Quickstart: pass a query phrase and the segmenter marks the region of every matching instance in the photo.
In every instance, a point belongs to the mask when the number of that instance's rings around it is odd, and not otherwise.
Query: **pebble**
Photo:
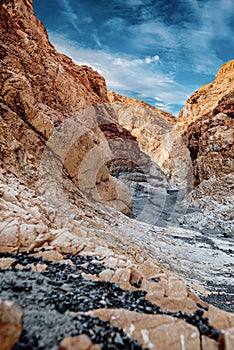
[[[105,268],[103,264],[93,262],[94,257],[76,256],[67,255],[74,265],[65,265],[58,262],[44,262],[48,266],[47,270],[40,273],[31,270],[30,264],[36,264],[42,259],[33,256],[29,253],[5,254],[16,259],[16,264],[22,264],[25,268],[20,271],[12,269],[0,270],[3,276],[0,297],[13,299],[21,305],[24,310],[24,331],[19,342],[15,346],[13,350],[27,349],[42,350],[49,350],[61,341],[65,336],[87,334],[95,344],[99,344],[102,349],[120,349],[143,350],[142,346],[134,340],[129,338],[122,330],[96,318],[81,315],[72,317],[70,312],[83,312],[104,307],[111,308],[121,308],[142,313],[166,315],[182,320],[197,327],[200,333],[217,340],[221,332],[211,326],[207,317],[203,318],[204,311],[209,308],[198,303],[198,308],[194,314],[188,314],[182,311],[176,312],[164,311],[158,306],[146,300],[146,292],[141,290],[122,290],[118,284],[105,281],[94,281],[86,280],[82,277],[81,272],[86,272],[98,275]],[[48,325],[50,325],[51,343],[42,346],[44,339],[47,339]],[[134,282],[133,286],[140,288],[141,282]],[[151,282],[159,282],[160,278],[151,278]],[[38,333],[38,322],[43,329]],[[62,322],[61,328],[57,325]],[[14,280],[17,273],[18,279]]]

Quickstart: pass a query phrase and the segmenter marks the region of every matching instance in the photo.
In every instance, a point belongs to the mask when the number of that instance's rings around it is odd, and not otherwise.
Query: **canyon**
[[[32,0],[4,0],[1,4],[1,30],[0,163],[0,218],[0,344],[0,349],[122,349],[220,349],[231,350],[234,338],[233,285],[234,250],[233,245],[234,219],[233,162],[234,60],[222,65],[213,83],[203,86],[189,98],[177,119],[171,115],[137,100],[127,98],[108,90],[104,78],[88,66],[77,66],[66,56],[58,53],[49,40],[44,25],[34,16]],[[83,301],[77,302],[74,294]]]

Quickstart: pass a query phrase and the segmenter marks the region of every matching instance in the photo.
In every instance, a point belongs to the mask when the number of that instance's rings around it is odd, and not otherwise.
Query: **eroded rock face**
[[[170,114],[138,100],[124,97],[111,91],[108,91],[108,97],[117,115],[118,122],[132,134],[137,140],[142,150],[148,154],[161,168],[165,174],[172,188],[191,188],[193,184],[192,172],[190,156],[188,150],[181,137],[176,131],[174,127],[177,119]]]
[[[233,120],[234,112],[234,61],[232,60],[222,66],[216,77],[215,81],[202,87],[190,97],[181,112],[178,119],[177,129],[181,134],[190,152],[193,164],[195,183],[196,188],[191,195],[191,202],[203,208],[203,219],[199,216],[191,218],[187,217],[187,222],[194,222],[194,227],[201,227],[212,230],[216,233],[224,234],[228,236],[233,236],[234,224],[232,213],[234,209],[232,204],[234,199],[233,185],[234,160],[233,156],[234,152],[234,124]]]
[[[218,73],[214,82],[204,86],[189,98],[185,106],[179,115],[178,124],[178,128],[182,134],[185,141],[190,151],[195,171],[196,185],[208,179],[212,176],[218,178],[224,175],[232,173],[234,168],[233,159],[233,147],[234,135],[233,131],[234,101],[234,89],[233,85],[234,75],[234,61],[230,61],[223,66]]]
[[[223,65],[217,74],[215,81],[209,84],[203,86],[190,97],[185,105],[179,115],[179,124],[184,130],[190,125],[202,116],[206,115],[212,112],[217,113],[220,108],[216,109],[219,104],[222,103],[222,99],[225,95],[228,99],[228,95],[233,93],[233,78],[234,60],[231,60]],[[229,114],[233,112],[232,101],[228,106]]]
[[[41,22],[36,19],[33,12],[32,1],[15,0],[11,2],[5,0],[1,6],[1,98],[0,102],[1,114],[1,160],[5,168],[21,176],[32,186],[41,187],[40,178],[45,176],[40,173],[40,168],[50,167],[53,178],[69,175],[73,182],[92,199],[106,203],[126,213],[131,212],[131,199],[122,183],[111,177],[105,163],[114,157],[109,146],[107,129],[112,130],[120,140],[126,139],[135,140],[129,132],[116,123],[115,113],[108,104],[107,92],[104,78],[90,68],[85,66],[80,67],[74,64],[71,59],[58,53],[50,43],[45,29]],[[46,142],[54,159],[49,165],[44,163]],[[135,142],[132,156],[137,158],[140,152],[139,148]],[[95,150],[94,154],[89,152]]]
[[[216,77],[215,81],[207,85],[203,86],[189,98],[183,109],[180,113],[177,127],[189,148],[195,171],[196,185],[212,177],[220,178],[233,172],[234,167],[233,158],[234,148],[233,144],[234,138],[234,126],[233,122],[234,110],[234,88],[233,84],[234,78],[234,59],[222,66]]]
[[[19,341],[41,341],[34,346],[57,350],[62,339],[61,335],[66,338],[60,346],[67,348],[80,345],[93,350],[99,348],[100,339],[113,336],[116,345],[128,344],[139,350],[145,346],[165,349],[164,344],[170,349],[174,343],[183,348],[195,349],[203,344],[213,350],[220,346],[220,331],[229,350],[232,339],[233,315],[208,305],[196,295],[195,291],[207,298],[211,282],[224,293],[215,299],[219,307],[223,301],[226,309],[230,311],[233,281],[233,254],[231,242],[227,241],[224,249],[223,241],[204,238],[201,233],[169,226],[162,228],[132,220],[104,204],[112,204],[113,208],[129,211],[131,205],[126,187],[110,176],[117,168],[130,170],[135,163],[152,172],[153,188],[161,188],[160,195],[169,191],[168,183],[159,167],[151,168],[150,157],[141,153],[132,128],[132,118],[129,128],[122,126],[107,98],[104,80],[89,67],[76,67],[69,58],[58,54],[48,40],[44,27],[33,15],[32,1],[3,1],[1,8],[2,34],[2,81],[0,137],[1,142],[0,197],[0,245],[1,295],[21,302],[25,312],[25,332]],[[157,216],[153,206],[146,206],[145,215]],[[141,108],[137,105],[136,109],[139,136]],[[78,315],[73,312],[98,313],[98,319],[88,315]],[[138,182],[145,186],[144,172],[139,171],[136,176],[144,178]],[[206,327],[207,319],[201,320],[203,310],[211,325]],[[162,123],[168,125],[172,117],[167,115]],[[43,326],[43,336],[38,335],[38,324]],[[151,329],[152,322],[158,331],[157,338]],[[48,332],[48,322],[56,332]],[[194,320],[195,325],[188,324],[186,318]],[[160,204],[155,196],[153,205]],[[80,333],[88,332],[90,339]],[[198,328],[203,336],[198,338]],[[204,334],[209,331],[212,339]],[[125,320],[132,319],[132,325]],[[16,340],[12,334],[10,341]]]

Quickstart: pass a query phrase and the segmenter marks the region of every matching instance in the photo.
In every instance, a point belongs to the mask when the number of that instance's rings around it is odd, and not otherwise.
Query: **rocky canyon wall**
[[[234,180],[234,93],[234,59],[223,65],[217,74],[214,82],[203,86],[189,98],[179,115],[178,122],[176,128],[181,135],[190,152],[192,161],[195,181],[195,187],[190,196],[190,202],[203,209],[201,213],[194,216],[189,215],[185,220],[188,223],[192,224],[206,232],[206,227],[214,233],[224,234],[229,236],[233,236],[234,228],[233,208],[234,196],[234,190],[233,186]]]
[[[196,185],[212,177],[220,178],[223,176],[233,173],[234,167],[233,159],[234,149],[234,135],[233,131],[234,127],[233,121],[234,115],[234,59],[222,66],[218,73],[214,82],[203,86],[189,98],[179,115],[177,127],[190,151],[195,173]]]
[[[16,1],[4,1],[1,5],[1,113],[1,155],[4,166],[8,170],[20,175],[32,186],[42,186],[45,178],[45,173],[43,169],[47,168],[47,177],[54,178],[63,176],[65,170],[75,185],[84,192],[91,199],[106,203],[125,213],[131,213],[131,197],[126,187],[119,181],[111,176],[108,167],[104,164],[115,158],[129,158],[133,160],[144,157],[134,137],[125,129],[118,124],[114,111],[109,104],[105,82],[104,78],[90,68],[85,66],[80,67],[74,64],[70,58],[58,53],[49,41],[46,31],[42,23],[34,17],[32,1]],[[54,156],[53,161],[49,154],[48,147]],[[113,147],[108,140],[115,138]],[[42,181],[41,185],[37,181]],[[128,146],[124,145],[127,141]]]
[[[108,90],[108,96],[112,106],[116,112],[118,118],[118,122],[132,134],[137,140],[142,150],[150,156],[154,162],[158,164],[165,174],[170,184],[170,188],[184,188],[189,191],[193,185],[193,176],[192,165],[188,149],[179,133],[175,130],[176,118],[170,114],[147,104],[139,100],[127,98]]]
[[[0,300],[0,346],[10,350],[20,337],[15,347],[51,350],[74,348],[96,350],[108,348],[157,349],[232,350],[234,319],[232,312],[233,264],[232,240],[223,241],[196,231],[170,225],[165,212],[161,226],[155,226],[172,186],[183,186],[186,178],[180,169],[182,160],[176,150],[166,152],[160,143],[169,134],[168,145],[173,139],[171,135],[174,118],[145,104],[107,93],[104,79],[90,68],[77,66],[67,57],[58,53],[50,43],[44,26],[34,17],[32,0],[5,0],[0,2],[1,35],[0,158]],[[132,188],[137,193],[143,206],[139,206],[142,222],[130,219],[106,204],[127,213],[132,210]],[[147,120],[150,131],[143,127],[141,115]],[[208,304],[208,299],[225,311]],[[165,208],[175,208],[168,202]],[[175,148],[181,144],[175,139]],[[160,167],[168,174],[166,178]]]

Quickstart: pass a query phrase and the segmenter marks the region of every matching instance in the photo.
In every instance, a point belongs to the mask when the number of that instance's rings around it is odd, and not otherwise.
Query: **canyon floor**
[[[5,234],[9,253],[1,252],[0,261],[1,299],[15,302],[21,306],[24,315],[23,330],[13,349],[58,349],[59,343],[61,349],[72,349],[73,342],[80,349],[169,349],[172,345],[174,349],[186,348],[193,349],[214,349],[221,344],[225,344],[225,349],[233,349],[228,345],[232,336],[228,333],[234,323],[233,306],[233,264],[234,260],[233,239],[216,234],[200,232],[168,221],[168,208],[172,214],[178,191],[169,191],[166,195],[164,212],[157,213],[157,207],[152,207],[158,226],[131,219],[109,207],[92,203],[81,197],[78,206],[63,195],[56,194],[56,201],[45,194],[49,192],[49,183],[45,188],[45,193],[40,195],[10,175],[2,174],[1,197],[1,205],[5,226],[1,234],[2,243]],[[195,208],[187,207],[181,211],[192,213],[201,211]]]
[[[233,164],[234,60],[224,64],[211,84],[204,85],[188,99],[178,118],[138,100],[130,99],[107,90],[105,79],[90,67],[77,65],[68,57],[57,52],[49,40],[45,27],[34,15],[33,0],[3,0],[0,5],[1,33],[0,157],[0,350],[98,350],[102,349],[195,350],[233,350],[234,338],[234,219]]]

